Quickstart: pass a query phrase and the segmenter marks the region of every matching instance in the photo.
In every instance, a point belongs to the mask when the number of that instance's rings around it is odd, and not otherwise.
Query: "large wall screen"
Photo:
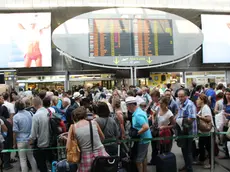
[[[203,63],[230,63],[230,15],[206,15],[206,14],[201,16],[202,26],[202,30],[204,35],[203,48]]]
[[[0,19],[3,23],[0,28],[0,49],[1,55],[0,64],[0,68],[15,68],[44,67],[48,67],[52,66],[51,61],[51,13],[10,13],[8,14],[0,14]]]

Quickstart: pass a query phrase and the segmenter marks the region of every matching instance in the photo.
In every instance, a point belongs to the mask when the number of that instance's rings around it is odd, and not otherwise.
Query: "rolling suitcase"
[[[170,172],[177,172],[176,155],[171,152],[167,152],[169,153],[164,153],[157,156],[156,161],[156,172],[168,172],[170,168]]]

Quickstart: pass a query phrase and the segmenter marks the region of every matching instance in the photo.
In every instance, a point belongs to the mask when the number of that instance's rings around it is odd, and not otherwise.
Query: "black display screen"
[[[119,19],[89,19],[90,37],[90,57],[95,56],[93,57],[102,56],[129,56],[134,55],[132,52],[132,42],[131,44],[132,37],[131,24],[131,20]]]
[[[89,37],[90,57],[107,56],[153,56],[170,55],[174,55],[173,46],[173,37],[172,20],[166,19],[89,19]]]
[[[172,20],[164,19],[160,20],[152,19],[145,20],[147,19],[135,19],[133,25],[134,23],[134,38],[135,56],[154,56],[169,55],[173,55],[173,35],[172,24]]]

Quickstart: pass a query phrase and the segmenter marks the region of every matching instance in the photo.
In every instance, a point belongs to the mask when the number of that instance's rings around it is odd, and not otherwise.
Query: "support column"
[[[65,78],[64,87],[65,91],[68,91],[69,89],[69,71],[66,71],[65,74]]]
[[[134,79],[134,84],[132,85],[137,86],[137,71],[136,67],[133,68],[134,72],[134,77],[133,75]]]
[[[186,78],[186,72],[182,71],[184,72],[180,72],[182,73],[182,79],[181,77],[180,82],[186,83],[185,84],[186,88],[187,87]]]
[[[133,69],[133,67],[130,67],[130,77],[131,85],[135,84],[134,83],[134,79],[133,81],[134,78]]]

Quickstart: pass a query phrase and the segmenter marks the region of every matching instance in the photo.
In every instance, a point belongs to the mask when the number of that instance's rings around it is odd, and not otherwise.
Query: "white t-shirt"
[[[212,125],[214,126],[212,115],[211,111],[208,105],[204,105],[203,108],[197,113],[203,117],[210,116],[211,117]],[[201,133],[210,133],[208,132],[204,132],[198,131]],[[212,131],[213,133],[214,129],[212,126],[211,133]]]
[[[168,126],[169,122],[170,124],[170,119],[173,115],[174,116],[172,112],[170,111],[172,110],[168,110],[165,114],[162,115],[158,114],[158,127],[164,126]]]
[[[14,104],[10,103],[11,102],[4,101],[4,105],[7,107],[9,114],[14,114],[15,112]]]
[[[5,141],[4,138],[1,133],[2,133],[1,130],[1,126],[5,124],[4,123],[2,119],[0,119],[0,143],[3,143]]]

